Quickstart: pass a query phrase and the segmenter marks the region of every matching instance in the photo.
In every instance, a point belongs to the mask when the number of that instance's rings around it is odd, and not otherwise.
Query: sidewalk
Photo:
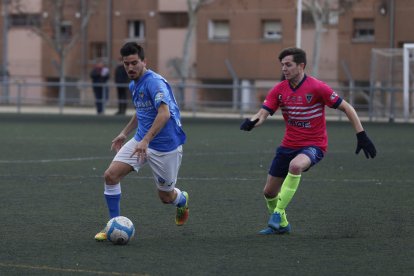
[[[10,113],[33,114],[52,114],[75,115],[97,115],[95,107],[64,107],[61,112],[60,107],[42,106],[23,106],[19,108],[15,106],[0,106],[0,113]],[[229,113],[219,112],[201,112],[185,111],[181,111],[181,117],[214,118],[242,118],[251,116],[252,114]],[[106,109],[104,114],[99,116],[114,116],[117,111],[117,107],[110,107]],[[125,116],[132,116],[135,112],[135,110],[131,108],[128,108]]]
[[[61,113],[60,107],[42,106],[23,106],[19,108],[15,106],[0,106],[0,113],[41,114],[51,114],[74,115],[96,115],[96,111],[95,107],[64,107]],[[213,111],[209,112],[181,111],[181,116],[184,118],[205,118],[242,119],[251,117],[254,113],[245,113],[243,114],[235,112],[234,113],[228,112],[215,112]],[[341,113],[337,114],[326,114],[326,121],[347,121],[346,115]],[[105,114],[99,116],[114,116],[117,111],[117,107],[110,107],[105,110]],[[389,122],[389,118],[373,118],[372,122]],[[129,108],[125,116],[131,116],[135,113],[135,109]],[[280,113],[268,118],[271,119],[282,120],[282,116]],[[365,122],[369,122],[369,116],[360,116],[361,121]],[[394,123],[404,123],[404,118],[396,118]],[[410,118],[408,123],[414,123],[414,118]]]

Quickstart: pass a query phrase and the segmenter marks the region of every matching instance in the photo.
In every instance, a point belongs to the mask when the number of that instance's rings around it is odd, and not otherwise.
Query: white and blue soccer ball
[[[108,221],[106,228],[107,235],[107,239],[113,243],[113,244],[120,245],[125,245],[134,237],[135,233],[135,229],[134,225],[131,220],[126,217],[122,216],[117,216]]]

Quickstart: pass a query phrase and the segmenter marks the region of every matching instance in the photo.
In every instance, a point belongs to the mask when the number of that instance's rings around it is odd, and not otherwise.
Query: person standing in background
[[[109,69],[106,67],[102,61],[98,61],[100,62],[97,62],[90,74],[91,79],[93,84],[93,90],[95,98],[95,102],[97,111],[98,116],[99,115],[104,113],[105,105],[108,99],[108,87],[104,86],[104,85],[108,80],[110,76],[109,73]]]
[[[120,64],[116,67],[115,72],[115,81],[117,89],[118,103],[118,111],[114,114],[117,115],[124,115],[126,114],[127,104],[127,84],[128,84],[130,80],[127,74],[123,64]]]

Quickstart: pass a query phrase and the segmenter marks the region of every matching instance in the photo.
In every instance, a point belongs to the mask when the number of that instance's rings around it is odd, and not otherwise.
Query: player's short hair
[[[293,61],[297,64],[304,63],[305,67],[306,67],[307,62],[306,57],[306,52],[303,50],[299,48],[293,47],[289,48],[286,48],[281,51],[278,58],[279,58],[279,62],[280,61],[287,56],[292,55],[293,57]]]
[[[145,59],[145,55],[143,47],[135,42],[128,42],[124,44],[120,50],[121,57],[125,57],[130,55],[134,55],[137,54],[140,59],[143,60]]]

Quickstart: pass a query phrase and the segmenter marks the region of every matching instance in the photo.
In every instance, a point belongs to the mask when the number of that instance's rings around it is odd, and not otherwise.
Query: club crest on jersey
[[[142,98],[144,98],[144,92],[142,91],[137,92],[139,93],[139,97]]]
[[[311,102],[313,98],[313,94],[306,94],[306,99],[307,103],[310,103]]]

